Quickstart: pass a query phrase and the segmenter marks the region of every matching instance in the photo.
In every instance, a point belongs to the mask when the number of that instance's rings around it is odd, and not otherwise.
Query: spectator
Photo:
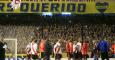
[[[73,57],[73,44],[71,39],[69,38],[66,43],[66,48],[68,60],[71,60]]]
[[[76,41],[74,41],[73,48],[73,60],[77,60],[77,46]]]
[[[54,48],[55,60],[61,60],[62,54],[61,41],[61,40],[60,38],[54,46]]]
[[[2,38],[0,41],[0,60],[5,60],[5,48],[2,47],[4,47],[4,43]]]
[[[85,59],[83,60],[87,60],[88,56],[88,52],[89,44],[87,40],[84,40],[82,46],[81,50],[82,52],[82,57]]]
[[[94,60],[98,60],[98,52],[97,45],[96,41],[93,41],[93,49],[91,54],[91,58],[94,58]]]
[[[31,42],[29,42],[29,43],[26,47],[25,52],[26,50],[28,60],[31,60]]]
[[[45,45],[45,60],[50,60],[50,56],[52,53],[52,46],[50,44],[49,40],[46,40]]]
[[[114,41],[111,47],[112,54],[112,58],[115,58],[115,41]]]
[[[77,58],[78,60],[82,60],[82,56],[81,49],[82,45],[80,41],[82,39],[80,38],[79,37],[76,45],[77,45]]]
[[[104,60],[106,59],[109,60],[108,51],[109,53],[110,46],[109,48],[109,43],[103,39],[101,40],[100,41],[97,46],[97,49],[100,51],[101,55],[101,59]]]
[[[33,38],[31,45],[31,49],[32,59],[38,59],[38,53],[37,48],[38,50],[37,45],[37,40],[34,40]]]
[[[44,54],[45,48],[45,40],[43,39],[41,39],[39,46],[40,51],[41,55],[41,58],[43,58],[43,60],[45,60],[45,52]]]

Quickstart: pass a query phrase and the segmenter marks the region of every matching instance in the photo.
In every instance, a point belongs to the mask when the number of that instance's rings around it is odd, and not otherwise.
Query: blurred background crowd
[[[98,24],[91,24],[83,25],[79,23],[80,24],[70,25],[72,24],[64,25],[56,25],[58,24],[44,25],[43,26],[41,25],[37,26],[33,25],[17,25],[19,26],[13,25],[0,25],[0,35],[4,37],[5,38],[17,38],[18,40],[18,53],[24,53],[24,50],[26,46],[31,40],[34,36],[38,41],[44,37],[48,36],[47,37],[47,39],[49,39],[52,44],[53,45],[57,39],[61,38],[61,39],[65,40],[69,37],[71,37],[73,41],[77,40],[79,37],[82,38],[81,43],[83,39],[87,38],[90,43],[90,49],[89,49],[90,51],[92,47],[93,49],[92,45],[92,41],[98,41],[104,36],[107,41],[111,44],[113,40],[114,42],[115,38],[115,25]],[[63,49],[65,49],[64,46]]]

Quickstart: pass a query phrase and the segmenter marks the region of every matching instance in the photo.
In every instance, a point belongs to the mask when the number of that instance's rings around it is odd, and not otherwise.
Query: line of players
[[[89,46],[90,46],[88,41],[87,39],[83,40],[82,44],[81,42],[81,38],[77,38],[79,39],[76,41],[72,41],[72,39],[70,38],[66,39],[68,40],[57,39],[57,42],[52,46],[51,42],[49,42],[51,41],[45,38],[43,38],[43,40],[42,38],[38,44],[37,41],[38,40],[32,39],[32,41],[27,45],[26,50],[28,58],[29,59],[34,59],[32,60],[36,59],[41,58],[44,60],[50,60],[50,55],[53,54],[51,55],[55,56],[55,60],[61,60],[62,56],[63,50],[62,46],[65,44],[65,48],[67,53],[67,56],[68,60],[72,60],[70,59],[77,60],[83,60],[81,59],[87,60],[88,56],[89,56],[88,54]],[[95,58],[93,59],[98,60],[99,56],[101,56],[102,60],[106,59],[109,60],[109,53],[107,52],[111,51],[112,53],[112,58],[115,58],[115,40],[114,42],[110,47],[110,45],[105,39],[101,39],[99,42],[93,41],[92,43],[94,44],[92,45],[93,47],[91,55],[91,58]]]

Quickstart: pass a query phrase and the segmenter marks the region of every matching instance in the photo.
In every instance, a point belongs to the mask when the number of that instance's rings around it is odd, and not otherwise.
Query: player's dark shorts
[[[82,58],[82,53],[81,52],[77,52],[77,58]]]
[[[73,53],[67,52],[67,57],[72,58],[73,58]]]
[[[88,58],[89,58],[89,55],[87,54],[83,54],[82,57],[85,58],[83,57]]]
[[[73,53],[73,58],[76,59],[77,59],[77,53]]]
[[[56,54],[55,59],[59,59],[63,57],[62,56],[61,54]]]
[[[0,60],[5,60],[5,53],[1,53],[3,54],[0,54]]]
[[[27,58],[30,59],[31,59],[31,54],[27,54]]]
[[[43,52],[41,52],[41,58],[44,58],[45,57],[45,53]]]
[[[115,58],[115,54],[112,54],[112,58]]]
[[[80,52],[76,52],[78,53],[73,53],[73,57],[76,58],[82,58],[82,53]]]
[[[32,55],[32,59],[38,59],[38,55]]]
[[[104,59],[109,59],[108,52],[101,52],[101,58]]]

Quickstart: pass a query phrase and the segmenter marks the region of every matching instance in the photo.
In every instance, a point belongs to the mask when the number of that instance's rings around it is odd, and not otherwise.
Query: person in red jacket
[[[73,56],[73,44],[71,39],[68,39],[66,43],[66,48],[68,60],[70,60]]]
[[[41,58],[43,58],[43,60],[45,59],[44,51],[45,49],[45,40],[43,39],[42,38],[39,44],[39,49],[41,54]]]
[[[84,40],[82,46],[81,50],[82,52],[82,57],[85,59],[83,60],[87,60],[88,52],[88,50],[89,44],[87,40]]]
[[[115,58],[115,41],[114,41],[111,47],[112,54],[112,58]]]

